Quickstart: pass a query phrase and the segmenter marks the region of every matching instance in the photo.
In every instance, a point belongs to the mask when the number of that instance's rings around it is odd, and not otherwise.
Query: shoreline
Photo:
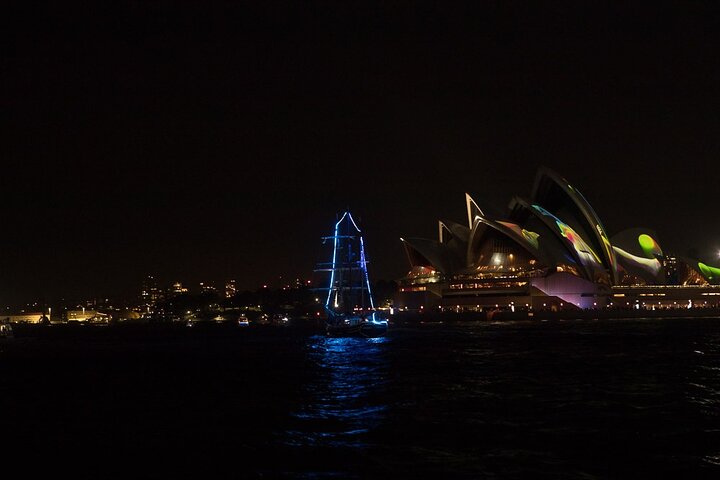
[[[646,318],[651,319],[680,318],[720,318],[720,308],[693,308],[691,309],[659,309],[653,310],[639,309],[609,309],[565,310],[556,311],[544,310],[525,310],[513,312],[509,310],[488,310],[476,312],[399,312],[390,317],[393,323],[413,324],[432,323],[450,323],[474,321],[478,322],[489,321],[509,321],[526,320],[530,321],[588,319],[617,319],[617,320]]]
[[[233,323],[199,322],[190,327],[183,322],[158,322],[64,323],[49,324],[17,323],[11,324],[14,338],[28,338],[32,337],[55,338],[71,337],[80,338],[117,338],[174,339],[203,336],[212,337],[243,337],[257,333],[265,335],[325,334],[323,326],[314,321],[281,326],[258,324],[241,326]],[[477,312],[398,312],[388,317],[391,326],[421,326],[425,324],[452,324],[515,321],[541,322],[548,321],[583,320],[675,319],[714,318],[720,319],[720,308],[693,308],[691,309],[659,309],[655,310],[609,309],[570,310],[553,311],[545,310],[539,311],[525,310],[513,312],[509,310],[489,310]]]

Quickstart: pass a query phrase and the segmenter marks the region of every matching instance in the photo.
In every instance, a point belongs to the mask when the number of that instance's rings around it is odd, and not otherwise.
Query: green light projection
[[[653,238],[646,234],[641,234],[638,238],[639,245],[640,245],[644,253],[650,258],[654,258],[657,256],[663,256],[663,253],[659,245]]]
[[[700,271],[707,279],[711,283],[720,283],[720,268],[712,267],[701,262],[698,262],[698,266]]]
[[[502,221],[497,222],[509,228],[518,235],[521,236],[536,249],[539,249],[538,239],[540,235],[538,233],[524,229],[518,225],[514,223]]]
[[[539,248],[538,243],[539,234],[535,232],[522,229],[522,234],[524,238],[533,245],[536,249]]]

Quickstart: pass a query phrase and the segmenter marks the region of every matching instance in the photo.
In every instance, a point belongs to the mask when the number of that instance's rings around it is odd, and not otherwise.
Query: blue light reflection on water
[[[669,473],[665,478],[713,478],[720,463],[718,416],[720,401],[720,335],[716,322],[635,320],[631,321],[573,321],[549,323],[519,322],[395,329],[391,336],[377,340],[312,338],[304,348],[311,360],[303,390],[305,397],[282,433],[286,454],[294,460],[292,471],[306,478],[333,477],[346,478],[433,476],[437,478],[647,478]]]
[[[318,335],[310,338],[307,345],[311,368],[316,370],[310,382],[304,387],[305,401],[298,411],[293,413],[293,428],[285,432],[283,442],[288,445],[299,446],[323,446],[361,448],[367,446],[364,437],[384,420],[387,406],[383,400],[388,371],[385,349],[391,341],[389,337],[371,338],[334,338]]]
[[[15,439],[5,453],[14,460],[31,451],[76,462],[81,451],[83,463],[95,458],[102,469],[125,467],[123,479],[144,471],[146,477],[223,478],[234,468],[242,478],[418,478],[585,479],[720,478],[720,319],[690,318],[404,325],[394,325],[388,336],[375,339],[330,338],[282,329],[211,336],[199,329],[170,340],[164,332],[153,340],[135,331],[122,334],[111,327],[53,334],[10,342],[0,351],[0,404],[5,428]],[[48,406],[48,392],[57,392]]]

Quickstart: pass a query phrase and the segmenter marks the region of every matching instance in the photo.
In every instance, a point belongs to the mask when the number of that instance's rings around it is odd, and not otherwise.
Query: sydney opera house
[[[513,197],[503,218],[490,218],[470,196],[466,194],[467,225],[446,221],[438,221],[438,240],[419,238],[401,238],[411,268],[401,282],[394,306],[406,309],[433,308],[467,310],[494,308],[548,309],[620,307],[641,309],[717,306],[720,302],[720,270],[697,259],[672,255],[662,250],[654,231],[643,228],[631,228],[610,236],[592,207],[579,191],[556,173],[543,167],[538,172],[529,198]]]

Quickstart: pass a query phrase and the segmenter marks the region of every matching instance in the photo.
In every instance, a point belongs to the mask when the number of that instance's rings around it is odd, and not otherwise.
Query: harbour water
[[[376,339],[328,338],[314,331],[285,328],[249,329],[208,328],[166,331],[148,326],[78,328],[71,332],[22,335],[0,345],[0,404],[2,408],[5,455],[30,475],[46,469],[79,477],[202,478],[507,478],[600,479],[631,478],[720,478],[720,318],[670,319],[520,321],[391,326],[388,336]]]

